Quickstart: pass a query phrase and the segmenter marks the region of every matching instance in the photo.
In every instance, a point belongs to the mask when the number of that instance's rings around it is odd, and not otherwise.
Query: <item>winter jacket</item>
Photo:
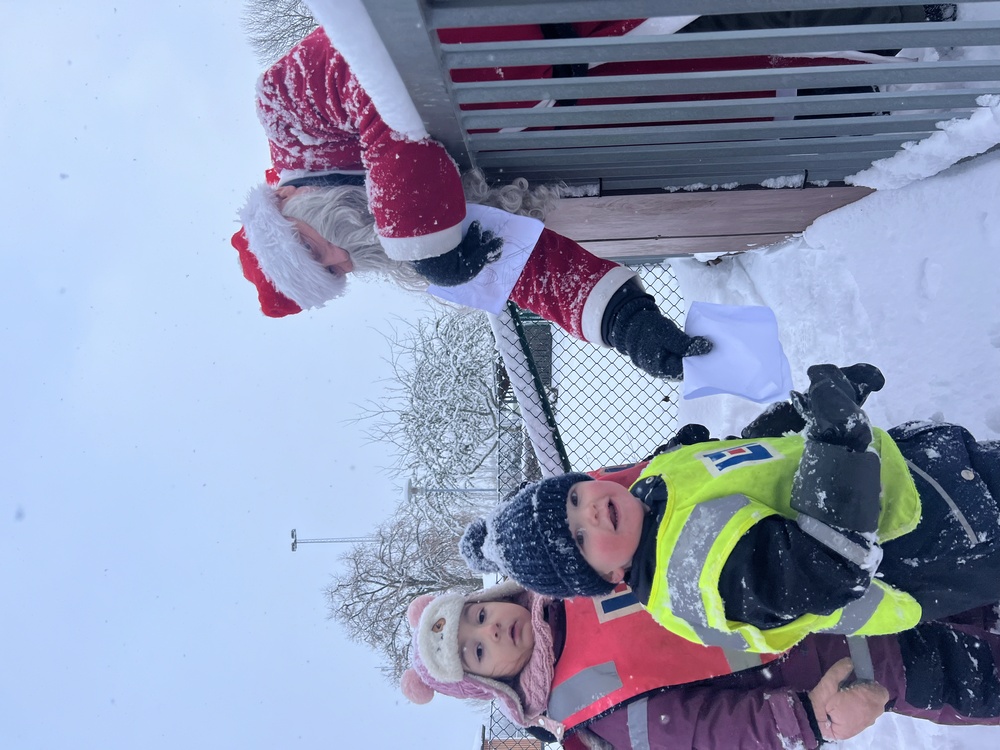
[[[910,595],[875,580],[858,582],[836,606],[826,600],[801,612],[783,612],[783,622],[762,626],[732,619],[726,597],[713,582],[719,580],[731,549],[762,520],[773,517],[793,519],[799,515],[790,507],[797,492],[814,490],[795,483],[806,442],[801,436],[753,440],[738,440],[683,446],[653,459],[631,492],[662,509],[655,540],[655,567],[649,592],[641,595],[654,617],[670,630],[697,642],[761,652],[784,651],[810,632],[881,634],[908,629],[920,620],[920,608]],[[919,515],[919,499],[903,460],[889,437],[877,430],[872,446],[881,456],[881,476],[873,475],[873,482],[881,481],[882,499],[877,539],[892,539],[915,528]],[[858,555],[849,562],[862,573],[869,550],[864,545],[851,545]],[[830,545],[805,534],[803,542],[825,556]],[[777,568],[788,563],[781,556],[769,562]],[[828,493],[832,498],[837,490],[831,480]],[[842,553],[838,548],[831,556],[836,562]]]
[[[380,115],[368,94],[358,83],[344,58],[332,47],[323,28],[316,29],[264,73],[257,83],[257,112],[269,141],[272,161],[282,184],[295,178],[333,172],[366,173],[369,202],[384,249],[391,259],[410,260],[437,256],[457,246],[462,239],[461,222],[465,213],[465,200],[460,178],[453,162],[441,145],[428,138],[416,142],[392,130]]]
[[[831,635],[810,635],[779,659],[767,665],[695,683],[666,687],[622,703],[591,720],[583,727],[619,750],[724,748],[728,750],[785,750],[789,748],[815,749],[820,744],[810,722],[807,694],[837,660],[849,655],[846,637]],[[873,636],[866,638],[877,680],[890,693],[888,711],[945,724],[1000,724],[1000,686],[996,666],[1000,653],[1000,636],[996,632],[996,611],[985,608],[968,613],[960,623],[927,623],[897,636]],[[637,648],[650,651],[657,644],[648,641]],[[599,655],[603,644],[595,640],[592,647]],[[573,743],[572,730],[566,746],[583,747]]]
[[[922,517],[915,530],[882,544],[883,557],[877,573],[881,582],[910,594],[920,604],[922,621],[934,620],[1000,599],[1000,547],[997,540],[1000,517],[995,499],[1000,488],[1000,448],[997,443],[978,443],[963,428],[947,424],[911,423],[889,431],[909,469],[921,500]],[[772,515],[757,522],[734,545],[718,577],[718,590],[728,619],[774,629],[805,613],[826,614],[846,605],[866,591],[871,574],[844,557],[831,553],[790,519]],[[656,579],[656,518],[649,516],[628,580],[642,601],[648,601]]]
[[[345,60],[330,44],[324,31],[319,27],[264,73],[258,84],[257,110],[269,141],[272,160],[279,175],[279,185],[298,178],[333,172],[366,173],[370,205],[382,245],[389,257],[399,260],[426,259],[450,251],[462,241],[461,223],[465,215],[465,200],[457,167],[440,144],[430,138],[415,142],[392,130],[381,118],[369,96],[358,84]],[[617,264],[592,255],[572,240],[544,229],[509,297],[517,304],[555,323],[576,337],[602,345],[601,326],[605,308],[614,292],[637,274]]]
[[[588,747],[580,738],[589,732],[619,750],[722,748],[729,750],[785,750],[790,747],[812,750],[820,744],[811,723],[807,694],[835,662],[849,654],[846,637],[831,635],[810,635],[765,668],[751,668],[694,683],[660,687],[616,704],[570,730],[564,743],[568,749]],[[1000,725],[1000,678],[996,666],[1000,659],[1000,637],[996,608],[989,605],[950,618],[945,622],[924,623],[902,634],[864,638],[874,664],[874,677],[890,694],[887,711],[948,725]],[[611,467],[589,473],[596,478],[631,486],[648,464],[648,460],[635,464]],[[643,655],[660,648],[669,648],[669,632],[659,627],[645,636],[637,647]],[[556,603],[551,617],[557,649],[557,671],[567,635],[567,622]],[[687,643],[685,659],[699,661],[699,654],[716,654],[719,650]],[[600,636],[590,636],[595,662],[606,652]],[[926,448],[931,437],[917,428],[911,438]],[[559,679],[571,681],[575,674],[563,666]]]
[[[878,572],[886,582],[897,582],[918,599],[924,611],[923,620],[934,620],[1000,599],[1000,441],[978,442],[963,426],[914,420],[888,431],[907,462],[922,500],[922,517],[916,531],[883,545],[884,556]]]

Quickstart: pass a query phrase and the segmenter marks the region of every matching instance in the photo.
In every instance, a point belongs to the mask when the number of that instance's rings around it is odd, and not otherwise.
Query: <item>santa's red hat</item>
[[[262,311],[269,317],[280,317],[298,313],[305,309],[323,307],[325,303],[343,295],[347,280],[341,275],[334,275],[315,260],[303,244],[292,222],[280,212],[274,189],[267,184],[261,184],[250,191],[246,203],[239,213],[243,226],[232,236],[232,244],[238,252],[244,275],[257,289]]]

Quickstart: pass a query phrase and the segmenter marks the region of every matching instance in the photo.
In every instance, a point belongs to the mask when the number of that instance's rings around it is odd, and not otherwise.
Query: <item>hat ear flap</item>
[[[416,704],[425,704],[429,702],[433,699],[435,693],[434,689],[424,683],[417,672],[412,668],[406,670],[402,676],[400,685],[403,693],[410,701]]]
[[[414,599],[407,608],[407,618],[411,628],[416,628],[419,623],[421,615],[426,608],[436,597],[432,594],[424,594]]]

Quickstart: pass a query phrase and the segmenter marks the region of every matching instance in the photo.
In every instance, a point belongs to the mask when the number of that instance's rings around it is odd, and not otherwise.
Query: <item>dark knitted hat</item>
[[[466,530],[460,542],[461,554],[471,569],[478,572],[498,572],[513,579],[525,587],[540,594],[561,598],[602,595],[610,592],[615,585],[603,578],[584,559],[570,533],[566,512],[567,493],[574,484],[592,480],[591,476],[581,473],[572,473],[545,479],[526,486],[509,500],[501,504],[489,515],[474,521]]]

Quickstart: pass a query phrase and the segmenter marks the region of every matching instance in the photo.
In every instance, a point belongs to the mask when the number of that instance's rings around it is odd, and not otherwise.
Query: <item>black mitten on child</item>
[[[658,455],[675,449],[681,446],[698,444],[718,439],[711,438],[708,428],[703,425],[695,423],[688,423],[679,428],[675,434],[665,443],[657,447],[650,456],[645,459],[647,461]]]
[[[812,365],[807,372],[811,383],[806,394],[794,391],[790,394],[792,403],[805,421],[808,439],[825,443],[844,446],[850,451],[861,452],[866,450],[871,441],[872,435],[869,420],[859,405],[857,392],[842,370],[833,364]]]
[[[651,375],[668,379],[681,379],[683,372],[681,357],[708,353],[712,348],[711,342],[703,337],[691,337],[681,331],[675,323],[660,312],[653,297],[645,292],[640,282],[636,278],[632,278],[618,289],[607,304],[602,321],[602,336],[608,344],[629,357],[636,366]]]
[[[870,422],[858,403],[868,394],[856,387],[842,370],[834,365],[825,364],[809,367],[810,386],[806,394],[792,392],[791,401],[805,423],[807,441],[793,485],[791,506],[800,513],[839,529],[863,534],[875,532],[880,514],[880,460],[877,454],[867,450],[872,438]],[[865,365],[866,382],[871,390],[878,390],[884,381],[877,369],[870,365]]]
[[[776,437],[791,433],[800,433],[806,426],[806,422],[790,400],[772,404],[740,431],[744,439],[753,439],[765,437]],[[885,379],[879,368],[867,363],[858,363],[840,369],[853,388],[855,404],[862,407],[870,393],[880,391],[884,385]]]

